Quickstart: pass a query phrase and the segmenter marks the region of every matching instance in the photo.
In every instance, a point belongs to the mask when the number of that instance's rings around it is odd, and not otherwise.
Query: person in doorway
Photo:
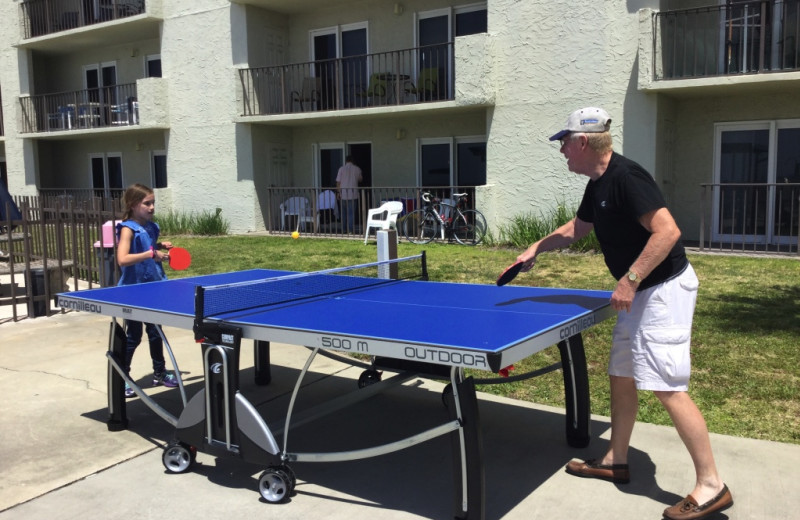
[[[163,253],[162,249],[169,250],[173,245],[169,242],[158,242],[160,231],[158,224],[153,221],[155,205],[155,197],[152,189],[141,184],[134,184],[125,191],[122,202],[124,208],[123,221],[116,225],[118,243],[117,254],[117,261],[121,269],[121,275],[118,285],[127,285],[167,279],[161,262],[169,259],[168,251]],[[162,339],[156,326],[125,319],[126,339],[126,357],[124,367],[126,374],[129,374],[132,360],[135,351],[141,341],[144,327],[148,337],[153,369],[152,386],[176,387],[178,383],[175,374],[166,370]],[[136,394],[126,382],[125,389],[125,397],[132,397]]]
[[[336,179],[337,195],[341,203],[342,227],[344,233],[353,233],[355,229],[354,217],[358,199],[358,186],[362,179],[362,170],[353,163],[352,155],[348,155],[345,160],[345,164],[338,170]]]
[[[567,246],[595,230],[608,269],[618,282],[611,297],[611,305],[619,314],[614,330],[608,368],[611,394],[611,437],[608,450],[597,459],[569,462],[565,470],[572,475],[621,483],[629,483],[628,451],[638,409],[638,391],[652,391],[667,411],[694,464],[696,480],[693,490],[685,499],[664,511],[664,517],[671,520],[688,520],[700,518],[729,507],[733,502],[731,493],[718,474],[705,420],[688,393],[690,370],[690,334],[699,283],[680,240],[681,233],[651,175],[638,164],[613,151],[609,115],[604,109],[589,107],[572,112],[563,130],[550,137],[550,141],[559,141],[569,170],[589,178],[577,214],[572,220],[529,247],[516,259],[524,263],[523,271],[531,270],[538,254]]]

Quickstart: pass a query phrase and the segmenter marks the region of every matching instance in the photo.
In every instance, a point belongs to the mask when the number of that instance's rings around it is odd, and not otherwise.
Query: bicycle
[[[402,221],[403,233],[407,240],[415,244],[425,244],[430,242],[439,235],[442,239],[453,239],[461,245],[477,245],[484,239],[487,229],[486,219],[477,209],[465,209],[469,197],[464,193],[454,193],[452,197],[458,197],[455,205],[443,202],[441,199],[433,197],[430,192],[422,192],[421,197],[425,204],[423,208],[417,209],[406,215]]]

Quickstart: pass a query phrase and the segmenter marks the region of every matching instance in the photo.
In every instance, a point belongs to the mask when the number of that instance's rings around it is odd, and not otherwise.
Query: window
[[[461,36],[482,33],[486,33],[488,29],[487,10],[486,4],[476,4],[474,5],[455,8],[455,36]]]
[[[161,61],[160,54],[155,55],[150,55],[146,56],[145,61],[145,77],[162,77]]]
[[[486,142],[485,137],[458,137],[460,138],[421,139],[419,146],[419,186],[424,187],[443,187],[452,186],[457,187],[478,186],[486,184]]]
[[[7,171],[7,166],[6,162],[4,158],[0,158],[0,182],[7,190],[8,186]]]
[[[362,176],[361,187],[368,187],[372,185],[371,179],[372,147],[371,143],[331,143],[319,145],[316,160],[317,181],[316,185],[322,188],[336,188],[336,178],[339,168],[344,165],[346,155],[351,155],[354,163],[362,170]]]
[[[168,188],[167,175],[167,159],[165,151],[154,151],[152,157],[152,184],[153,188]]]
[[[421,12],[417,14],[416,43],[419,48],[417,70],[415,76],[417,84],[423,76],[429,88],[425,99],[446,99],[452,95],[452,60],[450,44],[454,37],[487,32],[487,10],[485,2],[469,5]]]
[[[109,153],[107,154],[91,154],[89,158],[92,184],[96,196],[104,197],[108,197],[121,194],[124,186],[123,179],[121,153]]]
[[[116,104],[116,89],[110,87],[117,85],[117,71],[115,62],[106,62],[108,63],[94,64],[84,66],[84,86],[87,92],[88,97],[85,101],[90,103],[111,104]]]
[[[456,184],[460,186],[480,186],[486,184],[486,143],[485,138],[473,139],[467,138],[457,139],[456,164],[457,171],[456,180]]]
[[[366,55],[368,51],[367,22],[352,24],[310,31],[310,59],[315,62],[313,73],[319,80],[321,92],[319,108],[324,109],[340,106],[346,108],[363,105],[363,99],[355,94],[367,89],[368,70]],[[336,60],[341,58],[341,70],[337,70],[339,65]]]
[[[712,237],[716,240],[738,240],[749,243],[785,244],[796,243],[798,232],[798,199],[800,192],[800,120],[788,120],[753,123],[727,124],[718,124],[715,133],[715,174],[713,229]]]
[[[319,186],[323,188],[335,188],[336,184],[336,177],[339,169],[344,163],[344,144],[322,144],[319,148],[319,155],[318,159],[319,169]]]

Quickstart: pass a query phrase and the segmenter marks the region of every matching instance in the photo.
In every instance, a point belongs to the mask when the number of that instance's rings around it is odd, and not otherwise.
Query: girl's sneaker
[[[154,373],[153,380],[153,386],[158,386],[163,384],[164,386],[169,388],[173,388],[178,386],[177,378],[175,377],[174,372],[166,371],[162,373]]]
[[[132,388],[127,384],[129,383],[125,383],[125,397],[128,398],[132,398],[136,395]]]

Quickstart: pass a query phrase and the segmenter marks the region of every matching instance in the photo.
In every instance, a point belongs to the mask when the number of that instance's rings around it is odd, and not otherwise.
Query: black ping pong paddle
[[[519,273],[524,266],[524,262],[516,262],[505,269],[498,278],[496,282],[497,286],[502,286],[507,284],[513,280]]]

